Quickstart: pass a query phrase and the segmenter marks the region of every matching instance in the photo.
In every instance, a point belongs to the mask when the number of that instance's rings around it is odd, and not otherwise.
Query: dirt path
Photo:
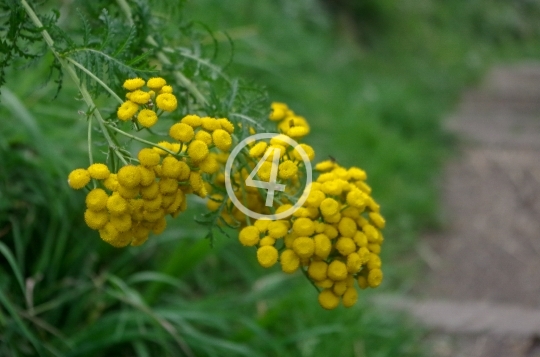
[[[424,238],[423,243],[430,269],[420,285],[420,303],[409,304],[408,309],[435,329],[431,341],[436,356],[509,357],[540,356],[540,63],[494,68],[479,88],[465,94],[458,112],[446,121],[448,129],[458,134],[462,141],[460,155],[447,165],[441,185],[446,225],[444,232]],[[508,330],[494,328],[509,321],[516,328]]]

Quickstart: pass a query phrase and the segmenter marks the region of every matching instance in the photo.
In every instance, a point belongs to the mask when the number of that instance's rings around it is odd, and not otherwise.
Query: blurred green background
[[[77,112],[85,109],[68,79],[56,100],[54,84],[43,85],[48,74],[48,57],[27,67],[10,70],[0,99],[0,355],[5,356],[358,356],[429,356],[422,342],[425,333],[405,318],[372,306],[378,292],[404,293],[418,280],[421,264],[413,253],[420,232],[438,227],[436,179],[441,165],[452,152],[453,138],[441,130],[441,119],[453,110],[462,90],[473,85],[494,62],[540,58],[540,1],[346,0],[298,0],[252,1],[192,0],[179,5],[178,21],[167,22],[167,30],[173,33],[180,23],[199,22],[211,29],[224,48],[230,48],[223,30],[234,40],[234,57],[227,73],[266,87],[271,100],[282,101],[309,120],[313,133],[305,140],[316,149],[318,161],[333,156],[340,164],[364,167],[388,223],[383,248],[383,261],[386,280],[379,290],[362,292],[358,305],[350,309],[324,310],[319,307],[313,287],[300,275],[286,276],[276,267],[266,271],[257,265],[254,251],[240,246],[236,240],[218,236],[213,249],[203,238],[206,232],[191,219],[202,207],[194,201],[189,212],[172,222],[164,234],[137,248],[115,249],[105,244],[83,222],[84,195],[69,189],[65,180],[70,169],[87,165],[85,116]],[[150,0],[150,9],[165,22],[168,14]],[[72,13],[77,3],[61,2],[57,6]]]

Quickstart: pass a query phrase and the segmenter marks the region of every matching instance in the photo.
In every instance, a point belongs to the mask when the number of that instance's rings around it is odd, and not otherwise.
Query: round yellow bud
[[[249,155],[254,158],[262,156],[265,152],[267,148],[268,144],[267,143],[262,141],[254,145],[249,151]]]
[[[314,251],[314,240],[308,237],[297,237],[293,242],[292,247],[295,253],[301,258],[309,258],[313,255]]]
[[[201,118],[197,115],[186,115],[185,117],[181,119],[181,122],[186,124],[192,126],[193,128],[201,126],[202,122]]]
[[[164,94],[159,94],[156,98],[156,104],[158,108],[168,112],[174,111],[177,107],[177,100],[174,94],[168,93],[162,93]]]
[[[276,248],[270,245],[264,245],[266,246],[261,246],[257,251],[257,259],[260,265],[265,268],[268,268],[272,266],[277,262],[278,256],[278,252]]]
[[[279,164],[278,171],[278,176],[282,179],[289,179],[297,175],[298,171],[298,168],[296,164],[290,160],[287,160]]]
[[[312,261],[309,266],[308,271],[308,275],[314,280],[321,281],[326,279],[327,277],[327,271],[328,265],[326,262],[322,261]]]
[[[357,290],[353,287],[348,287],[344,294],[343,293],[342,300],[343,304],[346,308],[351,307],[356,304],[358,298],[358,294]]]
[[[88,172],[91,178],[97,179],[100,180],[104,180],[108,178],[110,174],[109,168],[104,164],[100,163],[94,163],[88,167]]]
[[[137,90],[145,85],[145,81],[143,79],[136,77],[138,78],[129,79],[125,80],[124,84],[123,82],[123,87],[128,90],[131,91]]]
[[[331,289],[325,289],[319,293],[318,300],[319,303],[324,309],[329,310],[336,309],[334,308],[338,307],[340,301],[340,297],[335,294],[334,293]]]
[[[339,203],[335,200],[332,198],[325,198],[321,203],[319,209],[320,207],[321,213],[325,216],[330,216],[334,215],[339,212]]]
[[[104,227],[105,225],[109,220],[109,216],[106,210],[96,211],[88,209],[87,209],[84,214],[84,220],[88,227],[94,230],[98,230]]]
[[[126,121],[132,118],[138,110],[139,106],[135,103],[129,100],[121,104],[117,111],[117,115],[120,120],[125,121]]]
[[[156,124],[158,119],[157,114],[153,110],[147,109],[143,109],[138,113],[137,117],[137,121],[144,127],[149,128]]]
[[[346,265],[342,261],[334,260],[329,264],[327,273],[329,278],[335,281],[339,281],[344,280],[347,278],[348,271]]]
[[[223,129],[229,133],[232,134],[234,131],[234,126],[228,119],[224,118],[219,118],[221,119],[217,119],[217,120],[221,127]]]
[[[76,189],[76,190],[81,189],[87,185],[90,181],[90,175],[88,171],[84,169],[75,169],[69,174],[68,179],[68,184],[71,188]]]
[[[107,204],[107,201],[109,197],[104,190],[100,188],[97,188],[92,190],[87,194],[85,202],[88,209],[95,211],[99,211],[105,209]]]
[[[268,235],[271,237],[276,238],[280,238],[284,237],[287,234],[288,228],[284,221],[273,221],[268,224]]]
[[[281,253],[280,258],[280,262],[282,269],[283,272],[288,273],[290,274],[295,272],[299,267],[300,263],[300,259],[296,253],[292,250],[290,249],[286,249]]]
[[[314,233],[315,229],[315,225],[313,221],[308,218],[299,218],[294,221],[292,229],[299,236],[310,236]]]
[[[141,179],[141,175],[139,169],[135,166],[131,165],[128,165],[121,167],[117,174],[117,177],[119,184],[128,188],[134,188],[139,185]]]
[[[257,244],[259,242],[260,234],[259,230],[254,226],[247,226],[240,231],[239,236],[239,240],[242,245],[247,246],[253,246]]]
[[[108,198],[107,203],[107,208],[110,213],[116,215],[120,215],[126,213],[129,209],[129,205],[126,199],[125,199],[116,192],[115,192]]]
[[[343,237],[348,237],[353,238],[357,230],[356,222],[352,219],[348,217],[342,217],[338,225],[338,229],[340,233]]]
[[[170,127],[169,134],[173,139],[180,141],[184,143],[187,143],[192,140],[195,134],[194,133],[193,127],[187,124],[183,123],[176,123]]]
[[[346,263],[348,272],[354,274],[360,271],[362,264],[362,259],[358,253],[354,252],[347,256],[347,261]]]
[[[162,87],[166,85],[166,80],[160,77],[153,77],[155,78],[150,78],[147,82],[147,87],[155,91],[159,91]]]
[[[212,132],[212,138],[214,143],[217,148],[223,151],[228,151],[230,148],[232,144],[232,139],[230,134],[226,131],[222,129],[217,129]],[[204,123],[203,121],[203,125],[204,127]]]
[[[374,269],[369,271],[367,279],[368,285],[373,288],[378,287],[381,283],[383,279],[383,273],[381,269]]]
[[[187,152],[191,159],[195,162],[199,162],[205,159],[208,155],[209,151],[208,152],[208,147],[203,141],[197,140],[193,140],[189,145],[187,151]]]

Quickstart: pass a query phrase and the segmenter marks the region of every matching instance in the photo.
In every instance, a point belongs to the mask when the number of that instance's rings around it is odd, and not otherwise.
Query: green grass
[[[85,116],[77,113],[85,109],[69,80],[57,100],[52,101],[54,86],[35,86],[46,79],[45,60],[23,72],[10,72],[7,86],[15,95],[1,95],[0,151],[0,356],[131,356],[182,355],[215,356],[401,356],[422,356],[422,330],[404,317],[372,307],[369,300],[377,297],[371,292],[364,292],[357,307],[326,312],[317,305],[315,289],[300,275],[286,276],[276,269],[264,270],[256,264],[254,251],[240,246],[235,240],[218,235],[213,249],[202,238],[207,231],[194,223],[191,216],[202,208],[198,202],[190,202],[191,211],[172,222],[165,233],[140,247],[118,250],[105,244],[83,224],[84,194],[70,190],[65,183],[69,169],[87,165]],[[538,56],[539,42],[533,9],[520,10],[498,1],[490,7],[486,1],[448,3],[439,1],[405,2],[395,8],[396,1],[370,2],[373,15],[359,13],[360,29],[330,16],[314,1],[234,1],[203,0],[186,3],[184,18],[199,20],[216,30],[229,30],[235,40],[234,61],[229,72],[267,86],[272,99],[286,102],[311,123],[312,133],[307,140],[317,151],[317,161],[332,156],[344,165],[356,165],[368,170],[370,184],[388,222],[383,258],[387,280],[381,290],[401,291],[416,279],[417,260],[409,258],[420,231],[437,227],[437,193],[434,185],[442,161],[449,153],[452,139],[440,129],[441,118],[452,110],[463,88],[474,83],[495,60]],[[222,58],[227,58],[229,43],[219,37]],[[369,25],[366,35],[356,33]]]

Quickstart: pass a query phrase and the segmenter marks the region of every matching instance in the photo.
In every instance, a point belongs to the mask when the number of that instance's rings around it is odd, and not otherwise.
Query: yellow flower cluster
[[[260,265],[267,268],[279,262],[284,273],[293,273],[302,268],[309,278],[320,290],[318,301],[324,309],[335,309],[341,301],[345,307],[351,307],[356,303],[358,296],[356,285],[363,289],[370,287],[375,288],[381,284],[383,278],[380,255],[383,236],[381,232],[386,223],[380,212],[380,207],[371,196],[371,189],[366,182],[367,174],[358,167],[344,168],[330,159],[316,164],[314,169],[320,174],[310,187],[310,194],[302,206],[286,219],[276,221],[258,220],[251,225],[245,226],[240,232],[238,241],[245,246],[257,246],[257,258]],[[293,115],[284,104],[274,102],[270,120],[283,120]],[[254,157],[262,156],[269,147],[265,142],[259,142],[252,146],[249,153]],[[290,208],[294,202],[286,202],[277,208],[276,213],[282,212]],[[301,159],[297,151],[285,154],[294,159],[293,164],[297,164]],[[314,156],[313,148],[301,143],[311,160]],[[291,132],[278,124],[278,128],[284,134]],[[300,171],[292,169],[293,177]]]
[[[306,136],[310,132],[310,128],[308,123],[305,118],[297,115],[284,103],[275,102],[271,104],[272,111],[269,116],[270,120],[277,122],[277,127],[279,131],[288,136],[294,139],[300,139]]]
[[[121,104],[117,111],[118,118],[123,121],[133,120],[136,114],[136,119],[139,124],[144,127],[149,128],[155,125],[158,119],[158,113],[154,110],[155,106],[163,111],[169,112],[174,111],[177,107],[177,100],[172,91],[172,87],[167,85],[163,78],[158,77],[149,79],[147,82],[140,78],[127,79],[122,86],[129,92],[126,95],[127,100]],[[140,90],[145,84],[150,89],[147,91]]]

